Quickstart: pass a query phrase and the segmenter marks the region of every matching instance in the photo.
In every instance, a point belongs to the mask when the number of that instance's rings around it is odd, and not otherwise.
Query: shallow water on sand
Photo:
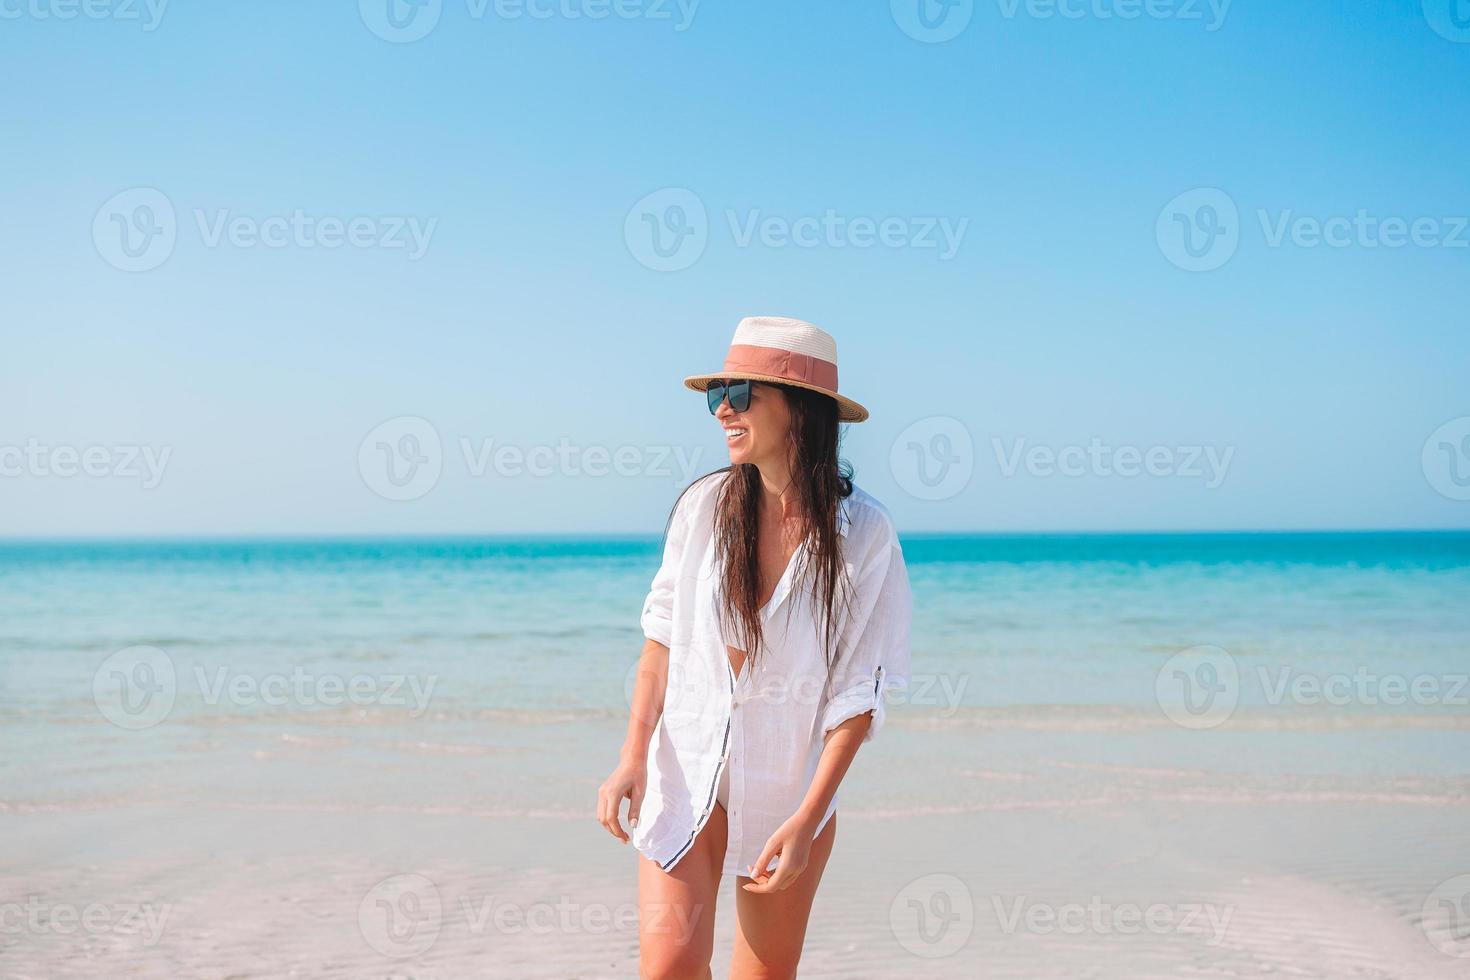
[[[614,977],[636,975],[635,856],[593,821],[594,797],[622,738],[642,600],[657,561],[656,539],[8,544],[0,555],[0,975]],[[887,725],[844,782],[836,850],[809,929],[803,976],[1252,977],[1452,977],[1470,968],[1470,535],[906,537],[916,608],[911,686],[889,692]],[[735,905],[728,881],[718,910],[716,976],[727,961]]]

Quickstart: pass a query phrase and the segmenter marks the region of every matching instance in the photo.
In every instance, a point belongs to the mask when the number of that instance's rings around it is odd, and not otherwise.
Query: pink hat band
[[[724,365],[725,372],[747,372],[788,379],[835,391],[838,387],[838,372],[836,364],[811,355],[775,348],[734,343],[729,349]]]

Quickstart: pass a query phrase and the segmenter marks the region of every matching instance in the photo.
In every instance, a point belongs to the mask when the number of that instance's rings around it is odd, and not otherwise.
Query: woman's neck
[[[789,466],[778,468],[772,465],[758,465],[762,490],[761,497],[761,512],[771,515],[781,520],[800,516],[800,501]]]

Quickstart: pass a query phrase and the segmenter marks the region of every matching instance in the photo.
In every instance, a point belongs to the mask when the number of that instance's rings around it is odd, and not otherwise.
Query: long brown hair
[[[838,527],[840,501],[853,493],[852,467],[839,458],[840,438],[837,402],[828,396],[799,387],[765,383],[783,393],[789,406],[792,447],[791,477],[805,525],[807,549],[798,548],[798,565],[793,569],[792,596],[806,596],[817,605],[829,666],[831,662],[837,618],[834,611],[845,570]],[[699,479],[726,473],[716,504],[714,526],[716,561],[721,568],[718,608],[727,637],[754,663],[762,648],[758,530],[762,487],[758,468],[753,464],[730,464]],[[787,606],[788,618],[794,601]]]

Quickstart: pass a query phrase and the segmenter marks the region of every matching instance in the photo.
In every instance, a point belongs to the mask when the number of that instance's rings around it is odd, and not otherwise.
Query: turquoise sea
[[[1465,933],[1438,899],[1470,880],[1470,533],[902,536],[915,600],[910,688],[890,691],[886,727],[843,780],[839,852],[818,931],[838,951],[823,976],[872,977],[872,957],[902,964],[881,975],[913,973],[893,911],[936,880],[975,909],[974,934],[962,953],[932,963],[936,976],[1217,976],[1304,976],[1456,976],[1461,963],[1436,951]],[[320,976],[381,975],[393,967],[359,931],[383,882],[431,881],[445,908],[435,976],[485,975],[485,957],[515,950],[514,976],[620,976],[636,957],[637,930],[558,932],[552,939],[579,967],[546,960],[546,935],[483,934],[456,911],[481,899],[632,909],[633,855],[594,820],[598,787],[617,762],[640,635],[637,616],[660,555],[657,537],[528,539],[32,542],[0,544],[0,809],[9,900],[167,909],[172,918],[157,949],[114,935],[112,954],[98,953],[97,938],[44,931],[0,951],[0,973],[70,976],[56,964],[147,963],[152,976],[284,976],[300,962],[321,962]],[[1204,901],[1235,916],[1220,945],[1194,936],[1013,935],[998,911],[1019,897],[1052,909],[1103,899],[1184,908]]]
[[[332,706],[292,695],[276,707],[247,697],[211,706],[190,677],[262,678],[296,672],[345,678],[434,677],[433,709],[613,713],[623,709],[626,674],[639,650],[638,612],[659,558],[657,537],[609,538],[20,542],[0,544],[0,706],[36,731],[49,720],[94,707],[93,675],[115,651],[141,646],[164,652],[181,678],[174,713],[258,712],[286,719]],[[1226,650],[1242,666],[1241,705],[1271,700],[1258,682],[1285,667],[1322,678],[1359,673],[1445,678],[1470,667],[1470,532],[1438,533],[1232,534],[904,535],[915,601],[911,698],[916,715],[946,717],[974,709],[1064,706],[1151,709],[1156,668],[1170,655],[1201,645]],[[1355,697],[1342,710],[1445,711],[1457,706],[1430,698],[1377,706]]]

